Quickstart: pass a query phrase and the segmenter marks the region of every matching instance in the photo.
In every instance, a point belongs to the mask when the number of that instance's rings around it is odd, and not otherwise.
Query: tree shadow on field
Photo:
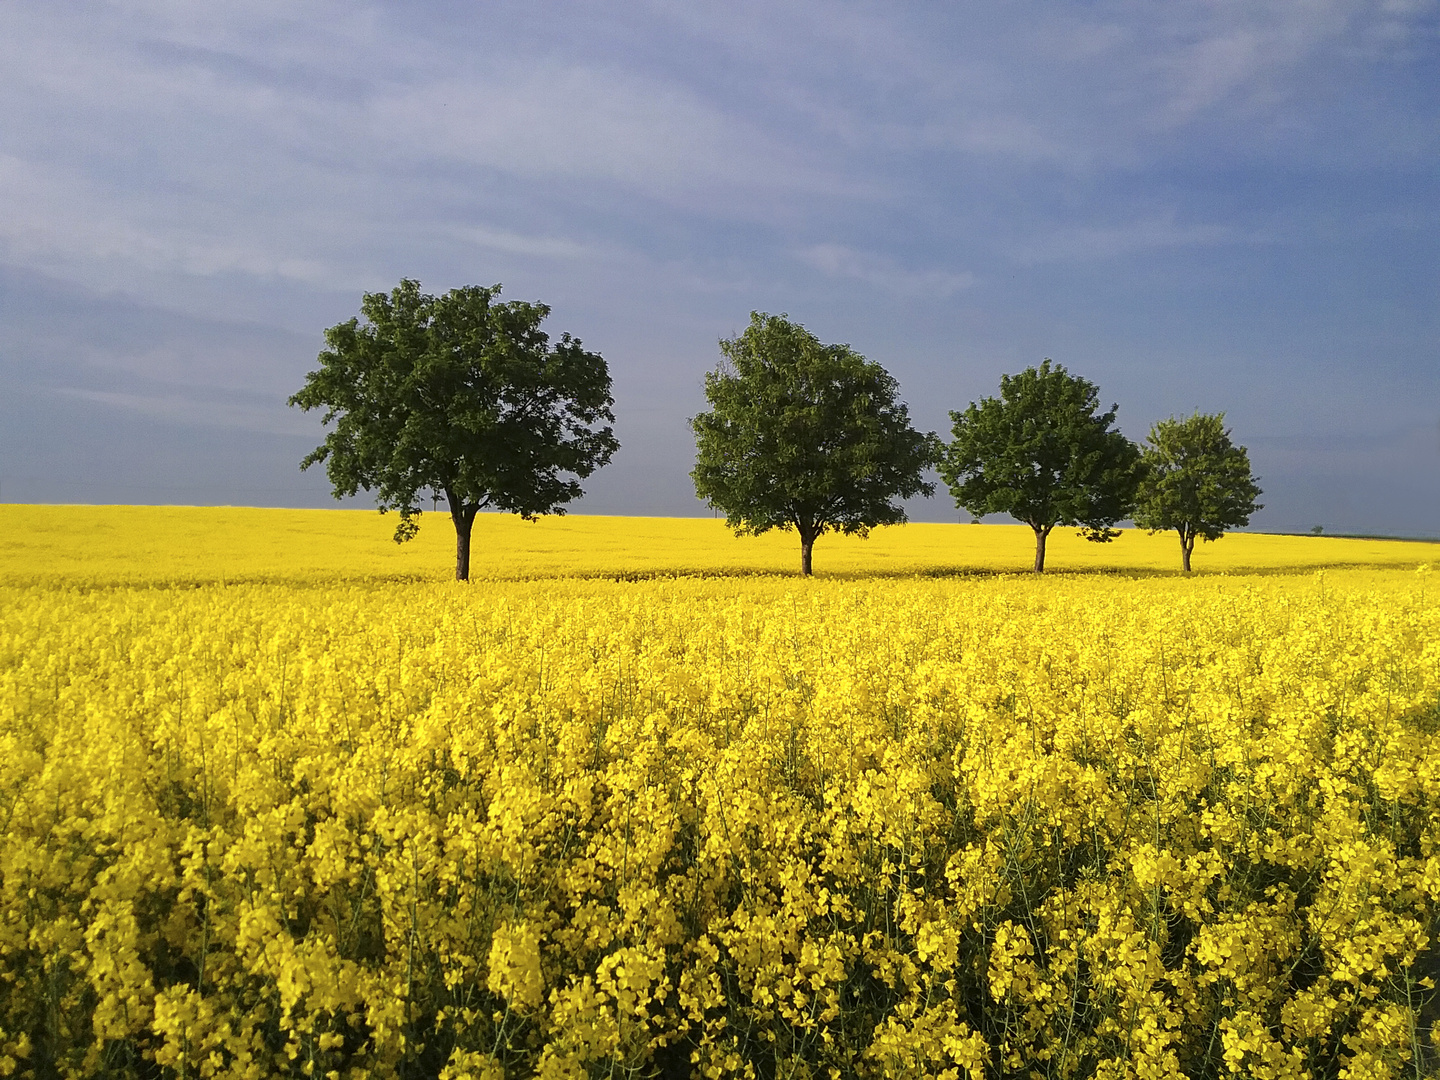
[[[342,573],[310,576],[291,576],[280,573],[245,574],[210,577],[136,578],[122,576],[102,577],[31,575],[16,575],[0,578],[0,589],[59,591],[81,593],[128,590],[139,592],[163,591],[180,592],[213,588],[280,587],[291,589],[327,589],[361,587],[372,585],[401,585],[424,584],[451,580],[435,575],[407,572],[395,574],[346,575]]]
[[[1370,571],[1413,572],[1421,563],[1415,565],[1371,562],[1331,562],[1298,566],[1236,567],[1197,570],[1187,575],[1178,569],[1147,567],[1053,567],[1038,575],[1023,567],[1004,568],[961,564],[941,564],[929,566],[820,569],[810,579],[818,582],[979,581],[997,578],[1047,580],[1181,580],[1208,581],[1235,578],[1308,577],[1323,571]],[[0,588],[56,590],[81,593],[105,591],[179,591],[234,587],[275,587],[322,590],[341,588],[456,584],[447,572],[423,573],[411,570],[400,573],[347,574],[342,571],[294,575],[272,572],[230,575],[143,578],[127,576],[8,575],[0,578]],[[471,586],[557,581],[635,583],[687,580],[735,581],[756,580],[797,582],[807,580],[795,570],[746,566],[678,567],[569,571],[561,569],[506,572],[502,566],[472,575]]]
[[[639,582],[682,580],[737,580],[759,579],[779,581],[802,581],[807,579],[795,571],[746,567],[643,569],[619,571],[596,571],[568,574],[538,575],[503,580],[549,580],[560,579],[594,581]],[[903,580],[917,578],[953,578],[976,579],[1015,576],[1015,572],[990,568],[956,566],[903,569],[850,570],[816,570],[809,580],[829,581]]]
[[[982,580],[998,578],[1046,580],[1216,580],[1241,577],[1308,577],[1322,571],[1379,571],[1412,572],[1416,567],[1386,563],[1339,562],[1281,567],[1234,567],[1185,573],[1178,569],[1143,567],[1053,567],[1038,575],[1028,569],[954,564],[901,568],[816,570],[810,580],[852,582],[919,580]],[[806,579],[796,571],[753,567],[676,567],[505,575],[503,571],[479,580],[514,582],[556,580],[634,582],[685,580],[742,580],[753,579],[802,581]]]

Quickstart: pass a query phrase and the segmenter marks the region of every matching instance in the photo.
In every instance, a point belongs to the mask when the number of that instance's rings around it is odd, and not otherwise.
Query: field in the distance
[[[1173,539],[1131,532],[1107,546],[1055,532],[1047,575],[1031,575],[1027,528],[917,524],[817,543],[815,580],[797,578],[794,536],[734,539],[716,520],[486,517],[477,522],[473,584],[452,582],[453,530],[439,514],[404,548],[374,512],[88,507],[0,507],[0,1077],[565,1078],[1254,1078],[1294,1080],[1425,1077],[1440,1071],[1440,585],[1429,569],[1436,545],[1236,534],[1196,551],[1197,575],[1181,576]]]
[[[0,504],[0,582],[173,583],[374,579],[439,580],[453,574],[454,532],[446,513],[426,513],[416,540],[399,546],[390,539],[397,518],[360,510],[285,510],[219,507],[33,506]],[[798,542],[792,532],[737,538],[719,520],[566,515],[525,522],[512,515],[488,514],[475,521],[473,576],[511,580],[541,577],[793,573],[798,565]],[[1033,560],[1033,533],[1025,526],[915,523],[876,530],[866,539],[827,535],[816,543],[815,566],[818,577],[1029,571]],[[1311,570],[1323,567],[1412,567],[1440,559],[1440,543],[1233,533],[1216,542],[1198,545],[1194,556],[1197,574]],[[1108,545],[1091,543],[1060,527],[1049,538],[1048,571],[1179,572],[1178,542],[1173,535],[1130,530]]]

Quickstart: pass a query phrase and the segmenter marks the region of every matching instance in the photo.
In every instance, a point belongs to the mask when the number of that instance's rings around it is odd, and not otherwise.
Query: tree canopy
[[[1255,501],[1262,492],[1251,472],[1247,449],[1233,445],[1222,414],[1196,414],[1184,419],[1170,418],[1152,425],[1143,453],[1144,471],[1133,516],[1136,524],[1153,532],[1175,530],[1180,538],[1183,571],[1190,572],[1195,538],[1202,537],[1208,542],[1219,539],[1227,529],[1243,527],[1262,505]]]
[[[1119,534],[1111,527],[1130,513],[1138,481],[1139,449],[1113,426],[1118,406],[1098,412],[1098,387],[1047,359],[1038,367],[1002,377],[999,397],[987,398],[961,412],[951,412],[953,440],[946,448],[939,469],[957,504],[977,517],[1003,512],[1031,526],[1036,536],[1035,572],[1044,570],[1046,540],[1056,525],[1079,526],[1088,539],[1104,543]]]
[[[517,513],[529,519],[544,513],[563,513],[562,505],[583,493],[579,481],[607,462],[615,451],[610,377],[604,359],[567,333],[554,343],[539,327],[551,310],[544,304],[497,300],[501,286],[456,288],[440,298],[421,293],[419,282],[405,278],[391,293],[364,294],[361,315],[325,330],[326,348],[290,403],[305,410],[324,409],[324,423],[334,426],[321,445],[302,460],[301,469],[323,462],[337,498],[371,490],[381,510],[398,510],[397,543],[415,535],[422,491],[445,499],[457,534],[456,579],[468,580],[472,523],[482,507]]]
[[[739,533],[758,534],[774,528],[794,528],[800,536],[802,574],[811,574],[813,542],[827,531],[864,535],[873,527],[907,521],[904,507],[893,501],[935,490],[920,474],[934,460],[934,436],[914,431],[896,381],[880,366],[843,344],[827,345],[787,317],[753,312],[749,326],[739,336],[721,341],[722,363],[705,377],[705,393],[711,409],[690,421],[697,440],[697,462],[692,473],[698,497],[725,512],[727,524]]]

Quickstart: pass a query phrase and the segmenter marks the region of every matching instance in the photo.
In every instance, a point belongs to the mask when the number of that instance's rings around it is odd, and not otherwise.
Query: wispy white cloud
[[[315,421],[286,408],[282,401],[260,402],[249,400],[193,397],[179,394],[148,394],[69,387],[50,387],[49,392],[57,396],[83,401],[164,421],[207,427],[221,427],[274,435],[313,435],[317,429]]]
[[[483,226],[476,226],[459,230],[459,237],[482,248],[502,253],[547,260],[568,261],[599,257],[605,253],[602,249],[561,237],[536,236]]]
[[[1145,218],[1113,225],[1065,226],[1031,236],[1008,247],[1008,255],[1019,265],[1033,265],[1054,262],[1106,259],[1151,250],[1273,243],[1276,238],[1268,233],[1249,231],[1225,224],[1180,224],[1173,214]]]
[[[483,74],[383,87],[367,105],[374,138],[406,145],[421,154],[522,178],[611,183],[669,202],[697,207],[723,193],[792,191],[813,194],[855,194],[856,184],[830,174],[799,149],[700,97],[682,85],[617,69],[529,63],[503,66]],[[733,194],[724,204],[730,214],[738,211]]]
[[[1417,39],[1435,37],[1436,0],[1265,0],[1257,3],[1233,4],[1196,0],[1168,5],[1141,40],[1150,56],[1137,70],[1140,87],[1148,87],[1153,96],[1148,118],[1163,127],[1178,127],[1222,106],[1247,112],[1275,109],[1291,103],[1318,75],[1310,69],[1318,65],[1332,77],[1339,62],[1357,57],[1370,60],[1407,59]]]
[[[839,244],[821,244],[802,249],[797,254],[801,261],[829,277],[861,281],[888,292],[909,297],[947,298],[974,285],[977,279],[973,273],[932,270],[914,270],[902,266],[887,256],[859,251]]]
[[[66,168],[0,155],[0,201],[8,209],[0,218],[0,259],[60,274],[82,268],[80,279],[94,278],[97,267],[106,264],[203,276],[233,273],[319,285],[349,284],[344,274],[299,250],[246,230],[160,216],[157,207],[134,202]]]
[[[1150,62],[1156,96],[1151,112],[1152,120],[1165,127],[1177,126],[1229,99],[1242,105],[1278,100],[1283,96],[1282,75],[1345,30],[1350,18],[1345,4],[1313,0],[1280,8],[1262,4],[1248,10],[1237,9],[1201,8],[1202,18],[1174,27],[1175,39],[1165,43]]]

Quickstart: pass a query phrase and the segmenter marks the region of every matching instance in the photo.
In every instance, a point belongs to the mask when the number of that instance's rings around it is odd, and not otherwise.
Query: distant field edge
[[[443,581],[454,571],[455,537],[445,511],[423,513],[417,538],[400,546],[393,541],[396,518],[366,507],[307,508],[0,503],[0,581],[10,584],[145,585],[216,583]],[[579,579],[646,580],[681,577],[794,576],[800,565],[795,534],[776,530],[758,537],[736,536],[720,518],[574,513],[525,522],[512,514],[486,514],[476,521],[472,575],[487,580]],[[978,577],[1027,573],[1033,563],[1034,537],[1027,525],[918,522],[873,530],[867,539],[832,534],[821,537],[815,547],[815,574],[821,578]],[[1195,550],[1195,575],[1304,573],[1332,569],[1412,569],[1440,561],[1440,542],[1435,539],[1237,531]],[[1128,528],[1111,544],[1088,543],[1073,528],[1061,528],[1050,537],[1047,575],[1169,576],[1180,573],[1178,543],[1173,535]]]

